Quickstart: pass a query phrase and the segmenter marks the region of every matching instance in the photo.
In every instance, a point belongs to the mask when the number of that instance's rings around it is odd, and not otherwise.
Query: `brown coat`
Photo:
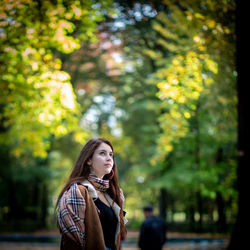
[[[67,234],[62,234],[61,243],[61,250],[84,250],[106,250],[106,248],[102,228],[101,223],[99,217],[93,198],[96,198],[96,194],[89,182],[85,182],[78,186],[79,189],[86,203],[85,216],[84,222],[85,226],[85,247],[83,247],[78,244],[73,240],[66,235]],[[119,228],[120,224],[118,217],[118,229],[116,235],[116,249],[119,249],[120,243],[120,232]],[[116,209],[114,209],[115,213],[119,218],[119,208],[118,210],[116,202]],[[109,196],[106,198],[111,199]]]

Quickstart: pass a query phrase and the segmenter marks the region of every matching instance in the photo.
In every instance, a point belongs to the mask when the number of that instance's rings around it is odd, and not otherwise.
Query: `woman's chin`
[[[112,169],[113,168],[107,168],[105,172],[105,175],[107,175],[111,173]]]
[[[112,168],[109,170],[108,170],[106,174],[110,174],[112,170]]]

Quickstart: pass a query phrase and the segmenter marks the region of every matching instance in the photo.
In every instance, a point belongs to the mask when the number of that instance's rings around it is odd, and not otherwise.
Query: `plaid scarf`
[[[104,180],[97,177],[95,176],[97,175],[91,174],[90,174],[88,178],[89,182],[93,185],[95,189],[99,191],[104,192],[109,188],[109,180]]]
[[[73,184],[69,190],[64,193],[59,202],[58,217],[58,224],[61,231],[61,232],[66,234],[72,239],[80,243],[81,247],[85,245],[85,230],[84,221],[86,205],[85,201],[78,187],[77,188],[77,184]]]

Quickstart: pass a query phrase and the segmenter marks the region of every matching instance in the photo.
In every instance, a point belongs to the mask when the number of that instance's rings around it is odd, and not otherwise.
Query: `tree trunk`
[[[195,140],[196,142],[195,149],[194,153],[195,159],[196,170],[200,171],[200,149],[201,145],[200,138],[200,124],[199,120],[200,104],[199,99],[196,107],[195,120],[194,126],[195,132]],[[203,222],[203,200],[201,195],[200,184],[201,180],[199,179],[197,180],[196,195],[196,199],[198,212],[200,217],[199,218],[198,226],[197,230],[198,232],[202,232]]]
[[[218,211],[218,218],[217,227],[219,232],[225,232],[226,228],[226,224],[225,207],[225,203],[221,194],[222,193],[217,192],[216,200]]]
[[[167,192],[165,188],[161,188],[160,191],[159,206],[159,216],[163,218],[165,221],[166,217],[167,201]]]
[[[216,195],[216,200],[218,212],[218,216],[217,227],[219,232],[225,232],[226,228],[226,221],[225,206],[225,202],[224,202],[222,194],[219,192],[217,192]],[[216,163],[219,163],[223,161],[223,152],[222,148],[219,148],[217,152],[216,161]],[[221,178],[223,178],[222,176]]]
[[[249,130],[250,126],[248,117],[250,112],[248,110],[250,106],[249,101],[249,66],[246,62],[249,58],[246,52],[249,47],[249,40],[246,35],[243,39],[243,31],[245,35],[244,23],[245,25],[248,21],[248,9],[245,1],[237,1],[236,6],[236,33],[237,39],[236,43],[237,49],[236,61],[237,67],[237,72],[238,108],[238,166],[237,170],[238,204],[238,214],[227,250],[244,249],[249,248],[249,216],[250,206],[248,201],[249,179],[248,169],[250,165],[249,152],[249,142],[250,144],[249,135],[250,135]]]
[[[197,204],[199,216],[199,218],[197,232],[199,232],[199,233],[203,231],[203,201],[200,191],[198,191],[197,194]]]
[[[46,228],[47,209],[48,207],[48,196],[47,187],[45,183],[43,183],[42,182],[40,191],[41,193],[41,202],[40,213],[40,217],[39,224],[40,228]]]
[[[196,231],[195,230],[195,220],[194,216],[195,214],[195,210],[193,205],[192,205],[188,207],[187,214],[187,220],[189,224],[189,230],[192,232]]]

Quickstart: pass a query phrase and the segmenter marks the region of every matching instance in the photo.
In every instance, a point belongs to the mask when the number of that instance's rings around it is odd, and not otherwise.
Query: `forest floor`
[[[0,235],[0,249],[3,250],[59,250],[59,246],[60,236],[57,231],[53,230],[49,231],[47,230],[45,231],[38,231],[31,234],[20,233],[16,234],[2,233]],[[225,250],[227,246],[229,241],[229,237],[224,235],[214,234],[179,233],[177,232],[168,232],[167,236],[168,240],[164,245],[163,250]],[[127,237],[122,243],[122,250],[138,250],[137,244],[138,240],[139,232],[138,230],[129,230]],[[26,237],[30,236],[32,238],[38,237],[39,242],[29,241],[17,241],[18,236],[21,240],[22,236]],[[53,239],[53,240],[46,242],[46,239]],[[13,237],[13,241],[11,241],[11,237]]]

